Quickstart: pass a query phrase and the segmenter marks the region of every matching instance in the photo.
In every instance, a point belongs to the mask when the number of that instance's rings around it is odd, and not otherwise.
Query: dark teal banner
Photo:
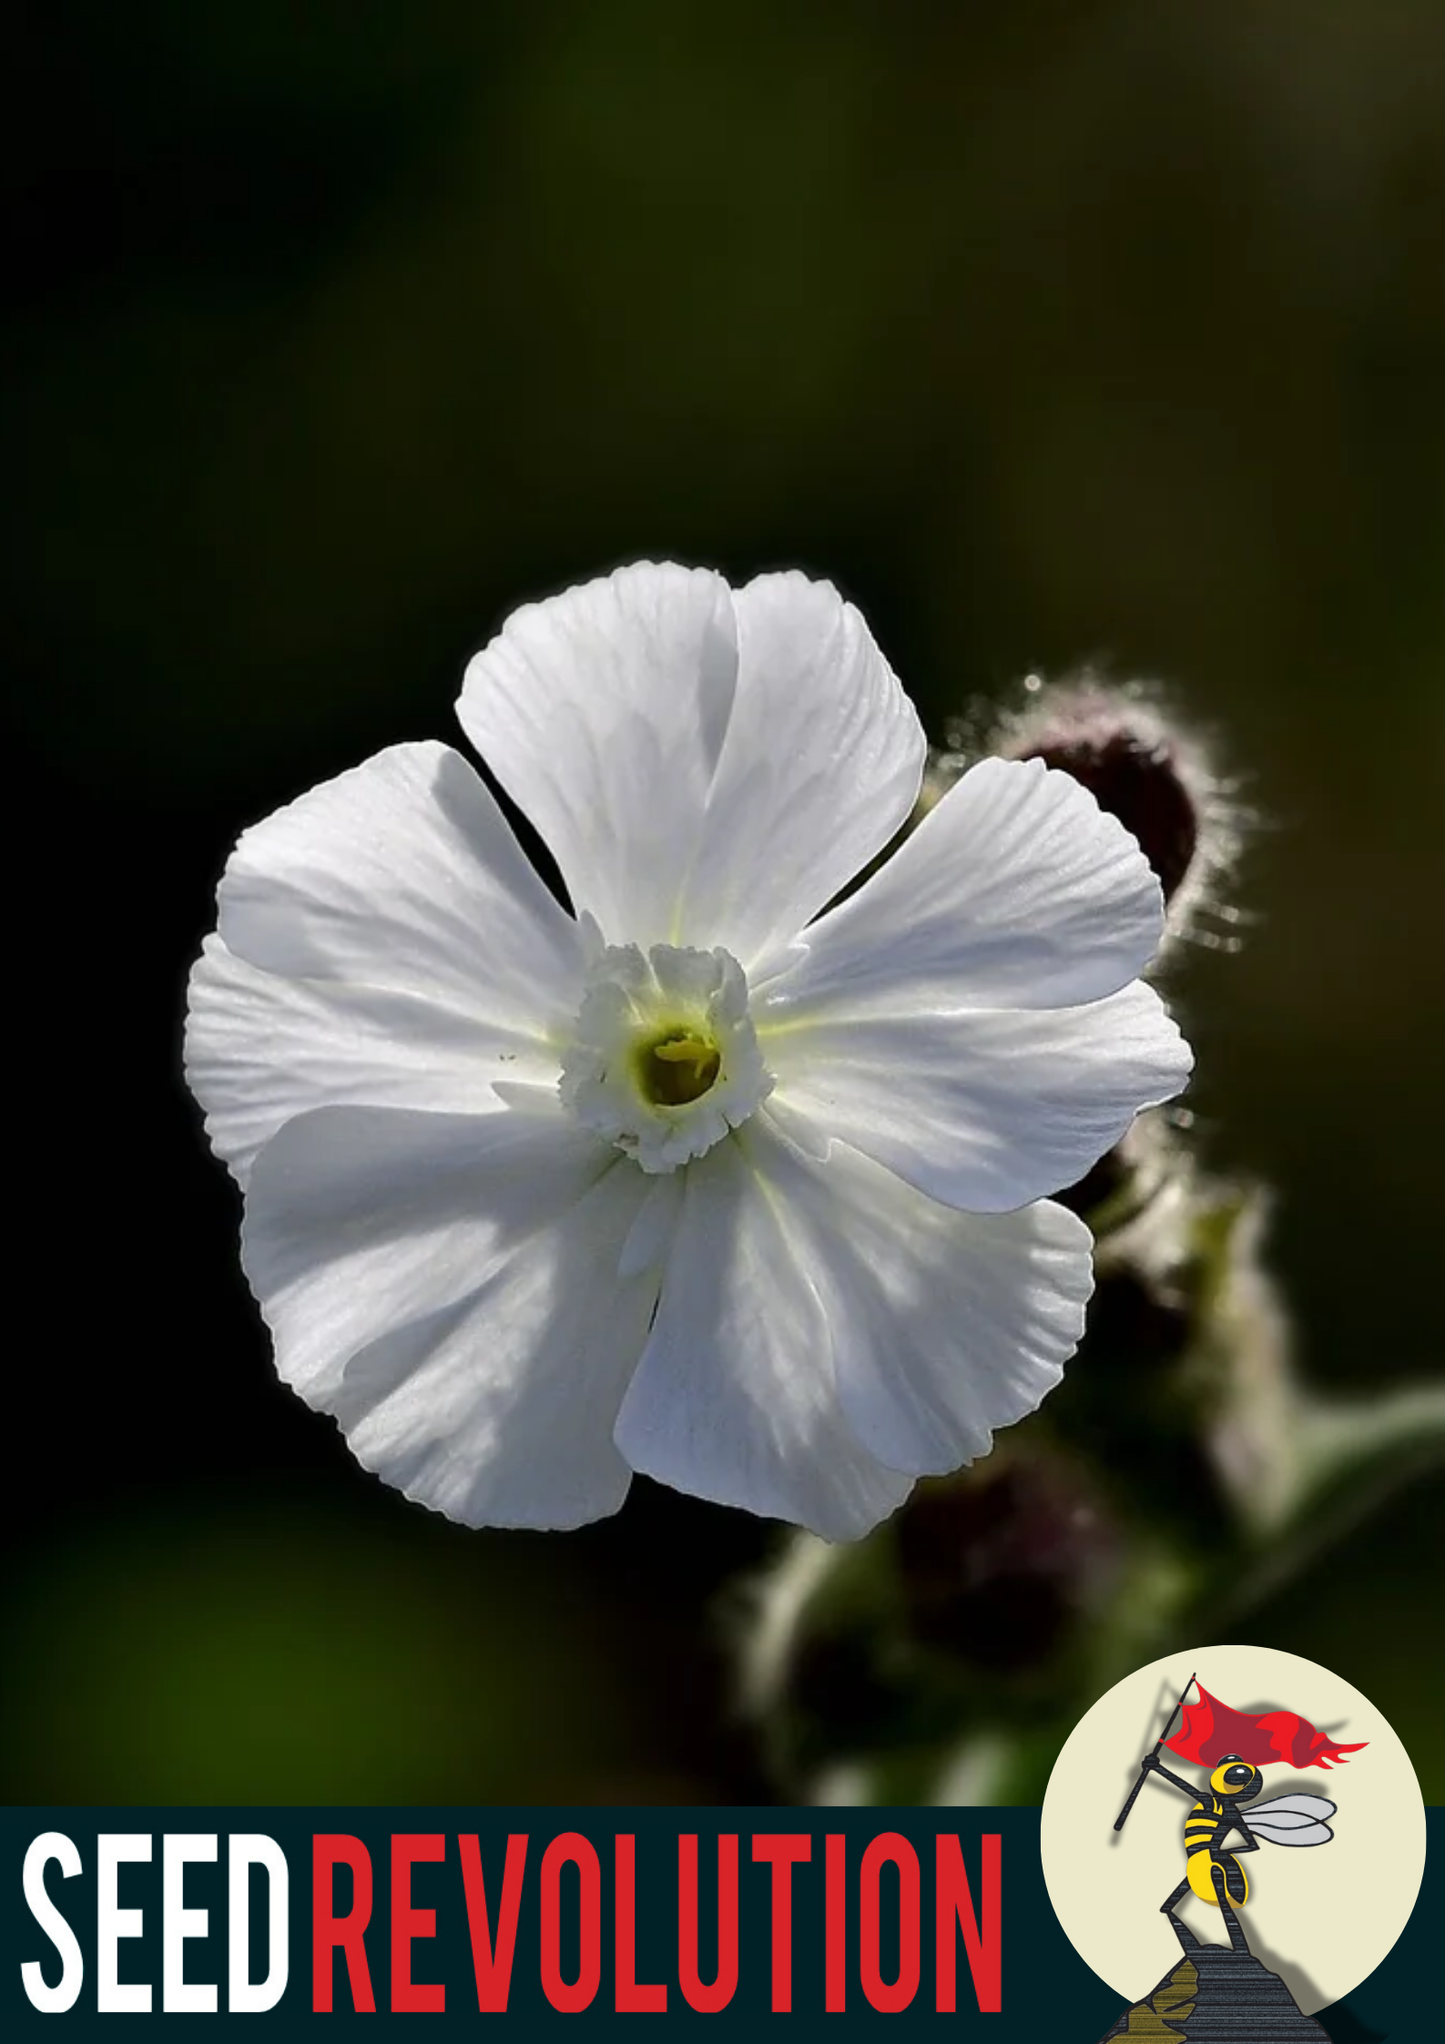
[[[763,2017],[965,2023],[1012,2044],[1094,2044],[1121,2014],[1119,1997],[1090,1971],[1062,1935],[1044,1890],[1037,1810],[791,1810],[79,1808],[10,1808],[2,1815],[6,1894],[0,1938],[0,2032],[9,2037],[59,2023],[112,2029],[160,2015],[213,2027],[215,2016],[236,2015],[277,2035],[338,2016],[514,2022],[519,2034],[582,2016],[609,2026],[651,2016],[729,2031]],[[1434,2004],[1443,1812],[1429,1812],[1431,1853],[1412,1923],[1378,1971],[1320,2019],[1335,2044],[1372,2044],[1421,2032]]]

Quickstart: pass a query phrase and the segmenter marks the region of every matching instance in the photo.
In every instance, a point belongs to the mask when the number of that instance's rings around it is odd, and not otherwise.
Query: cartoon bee
[[[1334,1835],[1327,1823],[1338,1807],[1325,1797],[1291,1793],[1251,1807],[1246,1822],[1239,1805],[1254,1803],[1264,1785],[1262,1772],[1236,1754],[1226,1754],[1210,1771],[1206,1792],[1163,1767],[1155,1751],[1145,1756],[1140,1769],[1155,1773],[1187,1796],[1192,1806],[1183,1826],[1187,1874],[1161,1905],[1187,1950],[1191,1941],[1173,1912],[1191,1890],[1205,1902],[1224,1910],[1231,1943],[1238,1950],[1249,1949],[1235,1914],[1248,1902],[1249,1882],[1236,1854],[1257,1850],[1260,1841],[1287,1846],[1311,1846],[1330,1842]],[[1224,1844],[1236,1832],[1243,1842],[1227,1852]]]

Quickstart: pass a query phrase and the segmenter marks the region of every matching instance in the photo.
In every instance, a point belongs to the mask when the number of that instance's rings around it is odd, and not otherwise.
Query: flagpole
[[[1156,1757],[1173,1729],[1174,1722],[1185,1702],[1190,1687],[1194,1686],[1196,1678],[1192,1673],[1184,1690],[1175,1704],[1164,1729],[1154,1747],[1151,1757]],[[1148,1771],[1147,1762],[1141,1762],[1138,1777],[1113,1828],[1117,1831],[1121,1830],[1141,1790]]]

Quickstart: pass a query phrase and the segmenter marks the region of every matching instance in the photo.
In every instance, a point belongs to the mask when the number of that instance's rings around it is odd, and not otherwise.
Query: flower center
[[[578,1121],[614,1143],[649,1173],[667,1172],[708,1150],[749,1117],[772,1088],[749,1016],[746,978],[730,953],[657,945],[644,954],[638,946],[606,947],[594,966],[578,1016],[574,1036],[562,1059],[560,1098]]]
[[[638,1070],[639,1082],[645,1095],[656,1104],[674,1106],[688,1104],[698,1099],[714,1085],[720,1071],[721,1053],[716,1044],[689,1030],[669,1036],[640,1053]]]

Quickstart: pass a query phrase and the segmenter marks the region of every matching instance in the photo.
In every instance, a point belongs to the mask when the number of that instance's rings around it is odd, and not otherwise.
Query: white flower
[[[280,1375],[340,1425],[359,1460],[412,1497],[470,1524],[571,1526],[616,1510],[634,1472],[840,1539],[859,1535],[900,1503],[919,1474],[955,1469],[1040,1402],[1078,1341],[1091,1280],[1089,1231],[1045,1195],[1079,1178],[1146,1106],[1181,1088],[1190,1057],[1155,993],[1138,980],[1163,929],[1159,888],[1133,840],[1063,773],[994,759],[975,766],[860,891],[826,908],[909,817],[925,760],[921,725],[860,617],[829,585],[773,574],[734,592],[712,573],[643,564],[517,612],[469,669],[457,710],[466,734],[555,855],[575,916],[537,878],[484,782],[441,744],[398,745],[309,793],[241,836],[220,884],[218,924],[191,978],[186,1065],[213,1143],[245,1190],[244,1267],[274,1336]]]

